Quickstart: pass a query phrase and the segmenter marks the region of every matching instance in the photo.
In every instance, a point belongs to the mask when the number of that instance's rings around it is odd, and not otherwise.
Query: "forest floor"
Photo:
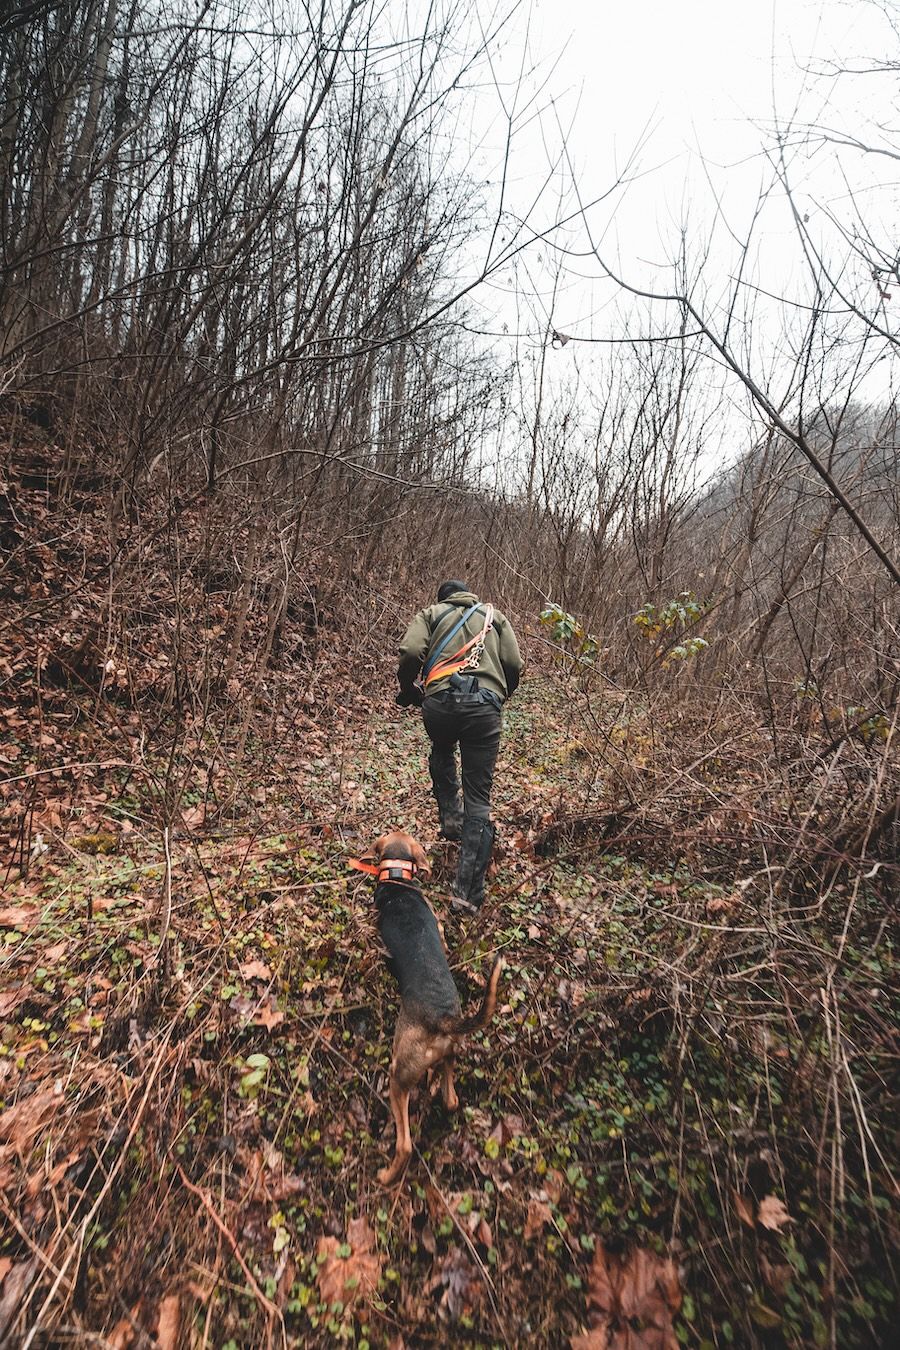
[[[226,1350],[267,1345],[598,1347],[879,1345],[895,1292],[886,1256],[896,1232],[883,1162],[867,1113],[890,1098],[892,1039],[886,1012],[880,1059],[878,1021],[896,973],[884,945],[841,946],[841,976],[864,1023],[877,1081],[859,1082],[859,1119],[841,1135],[839,1208],[822,1152],[837,1147],[811,1111],[833,1062],[806,967],[808,951],[836,941],[828,914],[774,914],[772,890],[736,852],[731,869],[622,837],[588,839],[562,827],[595,811],[608,791],[571,685],[552,671],[531,675],[508,708],[494,798],[501,841],[487,905],[477,920],[459,921],[446,908],[453,847],[437,842],[420,717],[393,707],[391,690],[345,687],[340,698],[299,698],[230,743],[211,717],[154,742],[125,692],[100,713],[97,692],[60,681],[25,699],[20,650],[7,652],[0,769],[12,858],[0,900],[0,1345],[197,1346]],[[415,1151],[401,1185],[386,1191],[375,1180],[393,1145],[386,1074],[398,999],[374,934],[370,885],[346,861],[391,825],[416,833],[436,860],[426,895],[441,920],[465,1007],[474,1008],[494,955],[506,960],[494,1023],[465,1044],[458,1063],[458,1114],[421,1089],[411,1111]]]

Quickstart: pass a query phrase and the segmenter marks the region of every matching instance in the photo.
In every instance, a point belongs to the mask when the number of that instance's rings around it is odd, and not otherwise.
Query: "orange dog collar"
[[[351,868],[377,877],[378,882],[389,881],[409,881],[414,878],[418,870],[417,865],[406,859],[382,859],[381,864],[372,864],[359,859],[351,858],[347,862]]]

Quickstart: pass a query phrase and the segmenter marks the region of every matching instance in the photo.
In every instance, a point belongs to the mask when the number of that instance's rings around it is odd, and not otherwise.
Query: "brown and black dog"
[[[396,1128],[395,1154],[391,1164],[378,1173],[379,1182],[388,1186],[398,1180],[412,1152],[409,1118],[409,1100],[411,1091],[429,1069],[441,1068],[443,1101],[450,1111],[459,1105],[453,1082],[454,1059],[460,1037],[487,1026],[495,1010],[498,981],[504,963],[498,958],[493,965],[478,1014],[464,1019],[458,994],[450,969],[438,924],[415,879],[419,872],[430,875],[430,867],[422,846],[404,831],[393,831],[380,837],[361,860],[378,867],[374,898],[378,930],[388,954],[388,964],[400,987],[401,1007],[395,1031],[390,1077],[390,1104]]]

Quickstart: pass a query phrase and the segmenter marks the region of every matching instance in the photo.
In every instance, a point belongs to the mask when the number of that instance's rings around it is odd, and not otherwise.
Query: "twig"
[[[165,901],[163,922],[160,934],[160,948],[162,968],[167,977],[169,969],[169,963],[167,951],[167,942],[172,910],[172,863],[170,847],[170,834],[168,823],[163,829],[163,838],[166,862],[165,879]]]
[[[41,1321],[56,1294],[76,1251],[80,1251],[89,1228],[111,1188],[126,1158],[138,1129],[164,1058],[167,1052],[175,1024],[171,1023],[150,1071],[142,1099],[125,1139],[100,1191],[90,1209],[81,1222],[78,1238],[73,1244],[61,1266],[54,1282],[44,1300],[33,1324],[22,1344],[21,1350],[29,1350],[40,1327]],[[61,1239],[65,1229],[58,1235]]]
[[[266,1311],[269,1321],[269,1336],[271,1331],[271,1321],[276,1318],[281,1326],[283,1342],[286,1346],[286,1334],[283,1317],[280,1311],[262,1291],[245,1260],[235,1238],[217,1212],[206,1192],[192,1183],[179,1163],[175,1160],[175,1168],[185,1187],[200,1200],[219,1231],[228,1242],[257,1300]]]
[[[437,1183],[435,1177],[420,1151],[416,1148],[416,1153],[425,1171],[434,1190],[466,1245],[482,1276],[502,1340],[506,1346],[510,1345],[497,1300],[495,1286],[469,1235],[465,1230]]]

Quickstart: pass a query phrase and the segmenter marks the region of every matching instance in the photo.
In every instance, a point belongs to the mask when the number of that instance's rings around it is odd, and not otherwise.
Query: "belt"
[[[494,691],[485,689],[478,690],[471,694],[459,694],[449,688],[427,696],[428,700],[444,703],[451,699],[468,699],[475,698],[490,701],[498,711],[502,710],[504,701],[501,696]]]

